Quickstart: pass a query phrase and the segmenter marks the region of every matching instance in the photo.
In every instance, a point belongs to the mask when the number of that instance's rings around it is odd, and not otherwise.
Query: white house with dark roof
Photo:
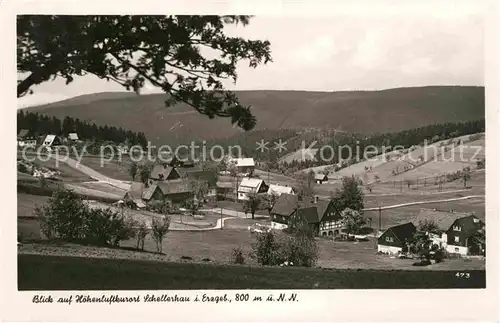
[[[50,134],[43,139],[42,146],[47,147],[53,147],[58,146],[62,144],[62,141],[60,137],[56,135]]]
[[[248,194],[251,193],[264,193],[268,191],[268,187],[262,179],[250,178],[243,178],[238,187],[237,194],[238,192],[237,199],[240,200],[248,200]]]
[[[36,136],[31,133],[28,129],[21,129],[17,137],[17,142],[19,147],[35,147],[37,142],[36,141]]]
[[[326,174],[318,173],[316,175],[315,173],[314,179],[317,184],[322,184],[324,182],[328,181],[328,176]]]
[[[75,132],[71,133],[69,133],[68,136],[68,140],[72,142],[76,142],[79,141],[79,137],[77,133]]]
[[[415,226],[417,228],[426,223],[431,223],[435,224],[437,232],[428,232],[430,238],[433,244],[443,248],[447,247],[448,238],[447,236],[447,232],[454,221],[458,219],[470,215],[466,213],[452,212],[442,211],[434,209],[428,209],[422,208],[416,218],[414,218],[412,222]]]

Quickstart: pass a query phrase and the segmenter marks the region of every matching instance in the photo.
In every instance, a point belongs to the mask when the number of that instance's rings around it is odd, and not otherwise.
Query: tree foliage
[[[136,162],[132,162],[129,167],[129,174],[132,178],[133,181],[135,181],[136,176],[139,169],[138,164]]]
[[[156,244],[158,253],[162,253],[162,244],[165,236],[168,232],[170,227],[171,221],[171,220],[170,216],[165,215],[160,218],[162,219],[154,218],[153,217],[152,224],[151,235]]]
[[[244,201],[244,205],[243,205],[245,213],[250,213],[253,220],[255,217],[255,213],[259,208],[262,202],[262,200],[260,196],[256,193],[251,192],[247,194],[248,198],[248,199]]]
[[[86,204],[81,199],[75,192],[61,188],[57,188],[46,205],[35,210],[41,224],[41,230],[48,239],[59,239],[64,241],[90,244],[103,246],[108,245],[118,246],[120,241],[126,240],[134,237],[136,224],[134,220],[109,209],[92,209]]]
[[[296,187],[297,193],[299,200],[309,203],[314,201],[316,191],[315,193],[314,185],[315,187],[314,178],[314,173],[315,172],[311,171],[307,173],[300,172],[296,177],[296,182],[297,180]]]
[[[359,233],[362,228],[366,225],[366,219],[362,217],[360,213],[356,210],[351,209],[349,208],[345,208],[341,213],[341,217],[342,221],[344,224],[348,235],[351,234],[355,234]]]
[[[333,199],[336,200],[337,209],[341,211],[348,208],[360,212],[364,207],[364,194],[362,190],[361,186],[358,180],[353,176],[349,177],[343,177],[342,182],[342,188],[337,190],[335,194]]]
[[[253,40],[227,36],[224,28],[228,25],[240,24],[244,26],[250,23],[250,16],[94,16],[20,15],[17,19],[17,71],[23,76],[17,83],[17,96],[21,97],[32,92],[33,86],[58,77],[64,78],[69,85],[76,77],[90,74],[102,79],[115,82],[139,94],[146,84],[153,85],[168,94],[165,103],[168,107],[182,101],[212,119],[217,116],[230,118],[232,123],[246,130],[252,129],[257,123],[248,106],[241,105],[234,93],[226,90],[223,84],[224,80],[237,81],[236,65],[246,61],[253,68],[272,61],[269,41]]]
[[[137,145],[146,148],[148,141],[144,133],[140,132],[139,133],[108,125],[100,126],[94,123],[67,116],[62,119],[41,114],[20,110],[17,114],[17,129],[18,133],[22,129],[28,129],[33,134],[54,134],[60,136],[68,136],[69,133],[74,132],[78,134],[80,140],[92,141],[99,142],[110,141],[116,144],[127,142],[130,145]]]

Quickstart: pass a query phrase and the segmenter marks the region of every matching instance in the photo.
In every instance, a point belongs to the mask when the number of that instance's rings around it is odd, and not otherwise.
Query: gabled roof
[[[283,216],[290,216],[295,210],[298,204],[298,196],[296,195],[288,194],[284,193],[279,196],[274,205],[271,211],[272,214],[275,214]]]
[[[255,162],[253,158],[239,158],[234,160],[237,167],[244,167],[255,166]]]
[[[152,197],[154,193],[158,188],[159,187],[155,184],[152,185],[147,188],[147,189],[142,192],[141,198],[147,201],[149,201]]]
[[[325,216],[325,212],[326,212],[330,204],[330,200],[327,201],[323,200],[319,200],[315,205],[316,209],[317,208],[318,219],[319,223],[323,218]]]
[[[282,194],[294,194],[293,189],[292,187],[287,186],[283,186],[275,184],[270,184],[269,186],[268,193],[269,195],[274,194],[278,195],[278,196]]]
[[[161,190],[164,195],[178,194],[183,193],[187,193],[192,192],[192,189],[191,182],[185,179],[181,179],[177,180],[173,180],[166,182],[159,182],[156,184]]]
[[[238,191],[244,192],[248,192],[254,190],[255,192],[259,191],[259,189],[263,183],[263,179],[249,178],[243,178],[240,184],[239,183]]]
[[[78,134],[76,133],[69,133],[68,136],[69,139],[72,140],[79,140]]]
[[[450,227],[451,230],[451,226],[459,225],[463,229],[461,230],[466,236],[470,236],[474,234],[478,231],[482,229],[484,225],[484,222],[477,218],[476,216],[472,215],[468,215],[455,220]]]
[[[297,209],[296,214],[297,214],[302,217],[310,224],[319,223],[320,219],[318,214],[318,210],[316,206],[311,206],[307,207],[304,207]]]
[[[427,221],[430,222],[434,222],[440,231],[447,231],[453,223],[456,220],[460,218],[469,215],[465,213],[447,212],[430,209],[421,209],[419,213],[416,218],[411,222],[418,228],[421,222],[423,223]]]
[[[47,135],[44,140],[43,143],[43,145],[48,146],[52,145],[55,139],[56,139],[56,135]]]
[[[317,173],[317,175],[316,173],[314,177],[315,179],[316,180],[325,180],[327,179],[327,175],[321,173]]]
[[[169,166],[165,166],[157,164],[153,168],[150,175],[150,178],[158,180],[163,179],[163,180],[167,180],[172,174],[170,173],[174,172],[178,174],[177,178],[182,176],[181,175],[174,167]],[[159,175],[164,175],[161,179]]]
[[[386,231],[392,231],[393,233],[401,243],[404,243],[407,239],[411,239],[416,229],[415,225],[411,222],[407,222],[407,223],[402,224],[388,228]]]
[[[223,182],[217,181],[216,186],[219,188],[224,188],[229,189],[233,188],[234,184],[235,183],[227,182]]]
[[[21,129],[19,132],[17,137],[21,139],[23,139],[23,138],[28,136],[30,132],[28,129]]]

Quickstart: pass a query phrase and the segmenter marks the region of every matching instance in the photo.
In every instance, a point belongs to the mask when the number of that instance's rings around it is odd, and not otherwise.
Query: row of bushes
[[[256,235],[256,241],[252,246],[253,251],[249,256],[253,258],[261,265],[268,266],[288,266],[311,267],[315,266],[318,258],[318,247],[313,236],[299,230],[291,235],[270,231]],[[232,258],[232,262],[236,264],[245,264],[245,259],[242,248],[238,247],[233,249]]]
[[[35,208],[35,214],[39,217],[41,230],[47,239],[56,239],[64,241],[101,246],[119,246],[121,241],[137,238],[137,249],[144,250],[144,242],[147,235],[151,233],[152,239],[157,243],[157,251],[162,253],[162,242],[170,227],[170,217],[164,216],[160,219],[154,218],[150,230],[145,223],[123,215],[110,209],[92,209],[75,192],[58,187],[46,205]]]

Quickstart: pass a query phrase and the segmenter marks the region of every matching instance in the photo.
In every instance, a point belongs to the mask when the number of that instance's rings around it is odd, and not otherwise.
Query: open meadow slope
[[[317,92],[295,91],[240,91],[236,92],[242,104],[251,105],[253,112],[257,118],[257,129],[314,128],[335,129],[358,133],[393,132],[437,123],[476,120],[484,117],[484,87],[437,86],[427,87],[403,88],[375,91]],[[217,118],[210,120],[186,105],[181,104],[168,108],[164,107],[165,95],[161,94],[141,95],[139,96],[127,93],[100,93],[81,96],[52,104],[28,108],[28,110],[62,118],[69,116],[91,121],[101,125],[111,125],[138,132],[144,132],[149,139],[155,142],[162,142],[222,138],[238,134],[241,130],[233,127],[227,119]]]

